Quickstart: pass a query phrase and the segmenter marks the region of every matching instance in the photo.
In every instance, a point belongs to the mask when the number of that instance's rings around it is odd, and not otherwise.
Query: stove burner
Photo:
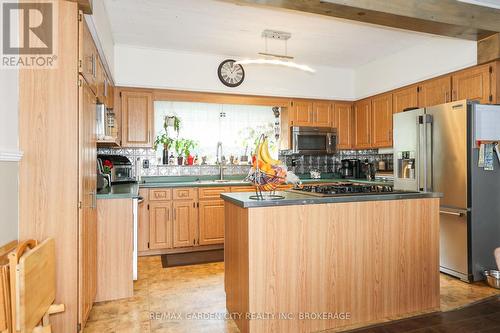
[[[295,190],[317,194],[323,196],[339,195],[343,194],[347,194],[380,193],[392,193],[394,188],[390,185],[378,185],[358,183],[342,182],[325,185],[307,185],[301,188],[297,188],[293,190]]]

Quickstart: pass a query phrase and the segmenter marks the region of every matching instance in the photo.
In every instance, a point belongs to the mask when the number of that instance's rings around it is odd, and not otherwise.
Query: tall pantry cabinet
[[[54,3],[58,8],[57,32],[58,44],[56,68],[47,69],[19,69],[19,127],[20,149],[24,152],[19,171],[19,239],[33,238],[40,241],[50,237],[56,241],[56,302],[67,306],[64,312],[50,317],[54,332],[73,333],[83,329],[95,297],[96,287],[96,233],[97,229],[96,208],[96,99],[95,82],[90,81],[92,62],[97,60],[95,56],[81,58],[82,44],[88,49],[95,48],[87,38],[79,44],[79,38],[86,26],[76,2],[60,1]],[[86,76],[81,75],[82,66],[88,66]]]

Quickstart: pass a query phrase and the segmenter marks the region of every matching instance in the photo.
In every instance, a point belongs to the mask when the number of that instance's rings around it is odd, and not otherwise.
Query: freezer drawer
[[[465,281],[469,281],[468,274],[468,215],[467,211],[461,210],[452,210],[444,208],[441,208],[440,213],[440,271],[455,276]]]

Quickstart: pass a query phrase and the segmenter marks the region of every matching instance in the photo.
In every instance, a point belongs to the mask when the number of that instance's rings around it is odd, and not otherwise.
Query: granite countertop
[[[97,192],[97,199],[110,199],[133,198],[139,198],[138,192],[139,188],[167,188],[190,187],[207,187],[240,186],[251,186],[252,184],[243,180],[244,176],[239,175],[237,176],[228,176],[224,182],[220,182],[216,181],[217,177],[213,176],[158,176],[144,177],[140,183],[118,184],[101,190]],[[366,183],[382,185],[392,184],[392,182],[382,181],[371,181],[356,179],[345,179],[328,177],[330,178],[312,179],[301,179],[303,184],[310,184],[330,182],[344,182],[348,181],[362,183]]]
[[[119,184],[113,185],[104,189],[97,191],[97,199],[125,199],[129,198],[133,199],[139,197],[139,185],[136,183],[130,183],[126,184]]]
[[[442,197],[442,193],[426,192],[413,192],[378,194],[364,194],[342,195],[331,197],[321,197],[293,192],[286,191],[276,192],[277,195],[284,196],[284,199],[278,200],[254,200],[249,198],[251,194],[243,192],[237,193],[225,193],[221,194],[221,198],[244,208],[267,207],[277,206],[298,205],[335,203],[350,202],[370,201],[393,200],[414,199],[429,198],[438,198]]]
[[[216,181],[217,177],[211,176],[161,176],[143,177],[142,181],[138,184],[142,188],[164,188],[187,187],[210,187],[233,186],[249,186],[253,184],[242,179],[246,176],[238,175],[240,176],[230,176],[226,177],[226,181],[220,182]],[[370,181],[359,179],[347,179],[328,177],[329,178],[313,179],[309,179],[305,178],[301,180],[303,184],[310,184],[330,182],[345,182],[347,181],[361,183],[367,183],[377,185],[392,185],[392,182],[384,181]]]

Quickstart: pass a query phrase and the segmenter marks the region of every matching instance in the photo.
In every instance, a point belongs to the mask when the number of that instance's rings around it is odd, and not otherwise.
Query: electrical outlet
[[[148,159],[144,159],[142,165],[142,166],[144,169],[148,169],[150,165],[150,164]]]

